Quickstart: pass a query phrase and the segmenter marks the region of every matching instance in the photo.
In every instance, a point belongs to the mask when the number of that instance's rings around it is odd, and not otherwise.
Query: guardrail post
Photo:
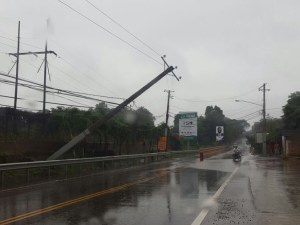
[[[26,180],[27,186],[29,183],[29,178],[30,172],[28,167],[26,170]]]
[[[51,167],[49,165],[48,170],[48,180],[50,180],[51,174]]]
[[[4,187],[4,171],[0,171],[0,179],[1,185],[0,186],[2,191]]]
[[[65,167],[65,179],[69,178],[68,177],[68,164],[66,164]]]
[[[81,172],[82,164],[80,162],[79,167],[79,177],[81,177]]]

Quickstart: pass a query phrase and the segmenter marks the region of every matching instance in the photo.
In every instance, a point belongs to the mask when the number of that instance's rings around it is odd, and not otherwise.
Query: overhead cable
[[[114,23],[117,25],[133,37],[145,46],[156,54],[160,57],[162,55],[160,54],[155,50],[139,38],[127,29],[114,19],[108,15],[108,14],[104,12],[88,0],[84,0],[98,11],[109,19]]]
[[[100,99],[92,98],[94,97],[85,96],[82,94],[75,93],[72,91],[55,88],[47,86],[46,85],[47,89],[53,90],[52,93],[61,94],[67,95],[80,98],[89,99],[87,100],[101,101],[107,103],[113,104],[116,105],[120,105],[117,103],[108,101]],[[38,86],[36,87],[32,86],[28,88],[33,88],[42,87],[43,87],[43,85],[32,81],[26,80],[28,79],[19,78],[20,82],[21,81],[27,82]],[[0,75],[15,79],[15,77],[0,72]],[[26,85],[27,84],[24,84],[22,85],[26,87]],[[9,82],[13,83],[15,82],[11,81]],[[51,91],[47,90],[47,92],[51,92]],[[23,84],[18,84],[21,85]],[[8,82],[7,80],[6,82]],[[27,86],[28,87],[28,84]]]
[[[35,46],[36,45],[27,44],[29,43],[19,42],[24,45],[25,45],[39,49],[43,49],[43,48]],[[0,35],[0,37],[11,41],[17,42],[17,40],[15,40],[12,38],[7,37]]]
[[[174,96],[175,99],[177,100],[189,102],[217,102],[227,100],[233,99],[244,96],[257,90],[255,89],[257,88],[253,89],[239,95],[238,95],[224,98],[212,100],[195,99],[185,99]]]
[[[93,20],[91,19],[87,16],[75,9],[66,3],[61,0],[56,0],[67,7],[71,10],[78,14],[79,15],[92,23],[103,30],[126,44],[137,51],[149,58],[161,65],[163,65],[162,63],[154,58],[148,54],[139,49],[127,41],[123,39],[117,35],[110,31]]]

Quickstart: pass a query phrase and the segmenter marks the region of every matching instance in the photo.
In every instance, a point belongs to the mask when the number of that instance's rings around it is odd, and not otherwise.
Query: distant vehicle
[[[233,161],[236,162],[240,162],[241,160],[241,152],[236,144],[235,146],[234,144],[233,149]]]

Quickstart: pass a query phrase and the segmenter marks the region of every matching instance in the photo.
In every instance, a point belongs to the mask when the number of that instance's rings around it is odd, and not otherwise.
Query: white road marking
[[[238,170],[239,168],[238,166],[225,181],[217,191],[212,197],[211,199],[214,200],[216,200],[221,194],[224,190],[225,188],[231,180],[232,178]],[[199,225],[201,224],[208,213],[209,211],[209,209],[203,209],[193,222],[191,225]]]

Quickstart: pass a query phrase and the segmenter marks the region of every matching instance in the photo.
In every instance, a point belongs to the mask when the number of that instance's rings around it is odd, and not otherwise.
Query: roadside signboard
[[[166,149],[166,143],[167,139],[166,136],[161,136],[163,137],[160,137],[158,145],[158,150],[161,151],[165,151]]]
[[[180,112],[179,115],[179,135],[182,136],[186,137],[197,136],[197,112]]]
[[[266,140],[266,135],[265,134],[261,132],[257,132],[256,135],[255,140],[256,138],[256,143],[264,143]]]
[[[222,141],[224,138],[224,126],[216,126],[216,141]]]

